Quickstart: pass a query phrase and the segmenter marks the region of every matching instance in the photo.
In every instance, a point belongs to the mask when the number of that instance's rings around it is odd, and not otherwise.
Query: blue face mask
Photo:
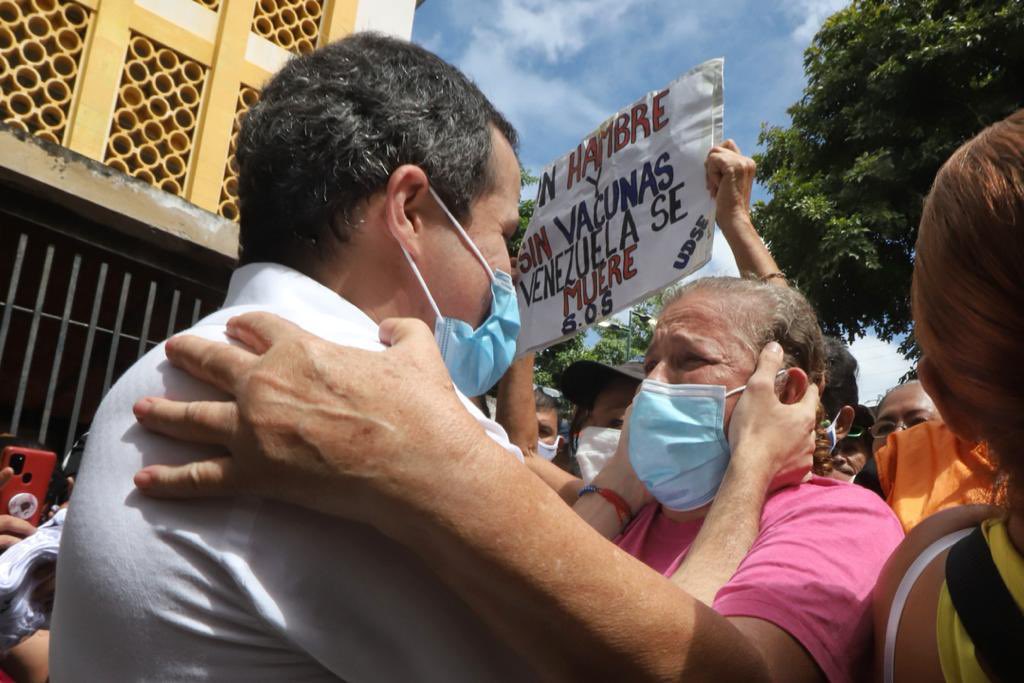
[[[439,309],[415,263],[403,248],[405,256],[422,287],[436,315],[435,336],[443,359],[454,384],[466,396],[475,397],[483,394],[499,381],[513,361],[520,324],[518,302],[510,275],[501,271],[493,271],[476,246],[434,190],[430,187],[431,194],[445,213],[465,243],[483,266],[491,281],[491,309],[487,318],[474,330],[467,322],[444,316]]]
[[[711,502],[717,493],[730,459],[730,448],[724,432],[725,398],[746,388],[742,386],[727,392],[723,385],[670,384],[644,379],[640,391],[634,400],[630,419],[628,450],[631,463],[637,475],[654,498],[669,509],[681,511],[694,510]]]

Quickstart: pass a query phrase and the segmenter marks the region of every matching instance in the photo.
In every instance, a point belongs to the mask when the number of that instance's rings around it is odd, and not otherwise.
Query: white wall
[[[362,0],[358,5],[355,24],[355,31],[376,31],[407,39],[411,38],[413,19],[416,6],[416,0]]]

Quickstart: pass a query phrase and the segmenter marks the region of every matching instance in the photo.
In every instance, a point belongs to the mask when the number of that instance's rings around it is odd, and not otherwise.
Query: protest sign
[[[522,324],[518,346],[519,354],[539,350],[570,336],[647,297],[703,266],[711,258],[715,205],[706,188],[704,162],[710,148],[721,141],[723,106],[723,59],[713,59],[701,65],[614,115],[568,153],[542,170],[534,213],[515,263],[518,274],[517,290]]]

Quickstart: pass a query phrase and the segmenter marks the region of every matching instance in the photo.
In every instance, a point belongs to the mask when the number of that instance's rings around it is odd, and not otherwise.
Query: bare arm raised
[[[705,162],[707,185],[712,197],[716,199],[716,220],[729,245],[741,274],[764,278],[771,283],[786,286],[786,281],[771,254],[758,234],[751,220],[750,211],[751,195],[756,169],[754,160],[743,155],[732,139],[712,148]]]

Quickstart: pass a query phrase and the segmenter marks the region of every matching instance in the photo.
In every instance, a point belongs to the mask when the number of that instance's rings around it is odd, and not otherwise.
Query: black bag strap
[[[946,584],[957,615],[974,644],[976,656],[1001,681],[1019,680],[1024,670],[1024,615],[1006,586],[992,558],[991,552],[979,526],[974,531],[955,544],[949,551],[946,561]]]

